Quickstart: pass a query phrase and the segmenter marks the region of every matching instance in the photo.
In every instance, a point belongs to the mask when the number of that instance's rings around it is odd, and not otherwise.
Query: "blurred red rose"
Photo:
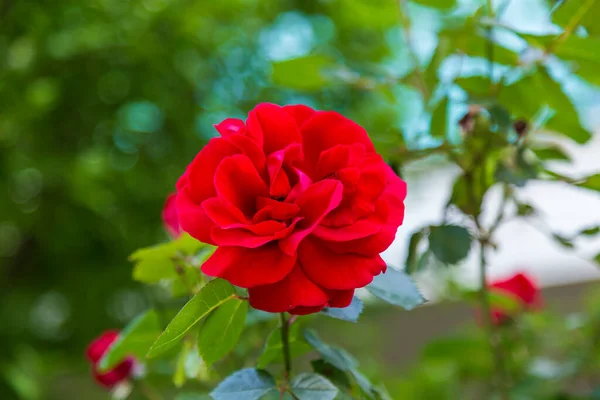
[[[517,273],[508,279],[492,282],[489,286],[491,291],[493,291],[510,296],[516,300],[519,306],[519,311],[535,309],[541,305],[541,297],[540,292],[536,284],[530,277],[523,273]],[[505,322],[512,316],[505,310],[498,308],[492,308],[492,316],[494,323],[499,324]]]
[[[163,223],[165,228],[172,238],[178,238],[182,231],[179,224],[176,207],[175,205],[176,199],[176,192],[168,195],[164,204],[162,212],[162,217]]]
[[[177,211],[182,229],[200,241],[219,246],[215,253],[202,267],[203,273],[225,279],[240,287],[248,288],[250,304],[255,308],[269,312],[314,313],[325,307],[347,307],[350,303],[355,289],[369,284],[375,275],[385,271],[386,266],[379,254],[390,246],[403,219],[406,186],[376,152],[365,130],[357,124],[335,112],[317,111],[302,105],[285,106],[263,103],[251,111],[247,120],[227,119],[215,126],[221,137],[212,139],[193,160],[177,184]]]
[[[119,332],[117,331],[111,330],[105,332],[91,343],[88,348],[86,353],[87,357],[92,364],[92,373],[96,381],[101,385],[109,389],[122,382],[130,378],[132,374],[134,366],[134,359],[130,357],[125,360],[107,372],[100,372],[98,364],[103,356],[110,346],[118,338]]]

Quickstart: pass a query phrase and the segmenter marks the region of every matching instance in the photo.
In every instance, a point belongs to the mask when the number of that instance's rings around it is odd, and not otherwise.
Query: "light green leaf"
[[[269,373],[263,370],[248,368],[235,372],[220,383],[210,394],[214,400],[258,400],[272,391],[277,390],[275,381]]]
[[[321,313],[330,317],[346,321],[353,322],[357,322],[360,315],[363,309],[363,304],[361,300],[354,296],[350,305],[344,308],[325,308]]]
[[[264,349],[257,362],[257,368],[264,368],[273,363],[279,362],[283,362],[281,334],[281,327],[273,330],[267,339]],[[298,357],[311,351],[311,347],[299,336],[300,324],[296,323],[290,326],[289,335],[289,342],[290,354],[292,358]]]
[[[437,8],[442,9],[447,9],[452,8],[457,5],[456,4],[456,0],[412,0],[416,3],[429,7]]]
[[[451,265],[456,264],[466,258],[470,250],[472,238],[468,230],[463,227],[452,225],[443,225],[439,226],[430,226],[429,249],[440,262]]]
[[[470,77],[463,77],[455,79],[454,83],[463,89],[472,98],[478,98],[483,97],[491,95],[490,94],[491,83],[488,77],[478,76],[472,76]]]
[[[573,18],[578,18],[579,24],[585,27],[588,33],[593,35],[600,34],[600,29],[597,22],[600,17],[600,3],[596,0],[567,0],[562,2],[558,8],[553,14],[552,18],[553,22],[560,26],[565,27],[570,24]]]
[[[335,65],[331,58],[321,55],[311,55],[307,56],[273,63],[273,69],[272,76],[274,83],[278,85],[295,89],[309,91],[318,90],[326,86],[329,82],[324,74],[324,70]]]
[[[427,68],[424,72],[425,81],[428,88],[432,90],[438,85],[438,74],[440,67],[445,59],[454,52],[454,46],[453,48],[451,37],[447,35],[440,35],[438,41],[437,46]]]
[[[349,371],[354,368],[358,367],[358,362],[348,353],[343,349],[323,343],[318,336],[313,330],[304,330],[304,336],[306,340],[321,356],[328,363],[343,371]]]
[[[292,393],[300,400],[332,400],[335,398],[339,391],[332,383],[322,376],[314,373],[303,373],[298,375],[290,382]]]
[[[366,287],[369,292],[383,300],[391,304],[399,306],[407,310],[410,310],[419,305],[424,303],[425,299],[419,291],[414,283],[406,273],[388,267],[386,272],[375,277],[372,283]]]
[[[595,262],[599,265],[600,265],[600,253],[596,255],[594,259]]]
[[[444,97],[437,105],[432,114],[431,118],[430,129],[430,133],[432,137],[437,138],[442,138],[446,137],[448,124],[448,98]]]
[[[155,310],[150,310],[133,319],[120,333],[117,340],[114,342],[100,360],[99,365],[100,371],[108,371],[129,356],[134,356],[139,359],[143,359],[148,350],[154,342],[161,332],[161,328],[158,315]]]
[[[593,227],[587,228],[582,230],[579,234],[581,235],[588,236],[594,236],[600,233],[600,226],[595,226]]]
[[[166,351],[175,345],[178,341],[182,339],[186,332],[212,311],[230,299],[234,297],[234,289],[232,285],[225,281],[220,279],[215,279],[203,287],[179,312],[152,346],[147,355],[148,359],[154,357]]]
[[[186,360],[190,351],[192,348],[192,342],[186,340],[183,345],[178,356],[173,377],[173,384],[178,388],[182,387],[185,383],[187,378],[185,368]]]
[[[533,151],[537,158],[543,161],[554,160],[566,161],[570,162],[571,158],[569,155],[561,146],[552,144],[541,147],[541,146],[532,147],[531,150]]]
[[[176,397],[175,400],[211,400],[212,398],[207,394],[202,394],[184,393],[186,394],[181,394]]]
[[[134,263],[133,278],[138,281],[145,283],[156,283],[164,279],[170,279],[177,278],[177,274],[172,259],[179,252],[190,255],[195,253],[201,249],[211,247],[199,241],[184,233],[177,240],[151,247],[139,249],[128,258]]]
[[[577,186],[588,189],[598,191],[600,191],[600,174],[596,174],[588,177],[582,182],[577,185]]]
[[[198,347],[200,355],[208,366],[224,357],[236,344],[243,330],[248,309],[248,301],[236,299],[231,299],[219,307],[210,314],[201,329],[198,338]]]

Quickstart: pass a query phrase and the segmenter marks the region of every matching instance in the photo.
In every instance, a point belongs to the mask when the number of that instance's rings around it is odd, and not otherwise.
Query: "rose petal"
[[[214,245],[215,244],[210,235],[211,230],[214,225],[213,221],[207,216],[202,207],[202,206],[193,202],[188,192],[188,187],[178,191],[176,200],[176,204],[178,215],[180,225],[182,229],[193,237],[202,242]]]
[[[338,291],[332,292],[332,296],[329,302],[329,307],[340,308],[344,308],[349,306],[353,299],[355,290],[351,289],[352,290],[348,290]]]
[[[240,223],[249,223],[249,219],[236,207],[227,201],[217,197],[213,197],[202,202],[201,206],[208,217],[218,226],[228,226]]]
[[[130,378],[132,374],[134,365],[134,361],[132,358],[128,358],[109,371],[102,373],[95,367],[93,369],[93,375],[96,382],[105,387],[110,389],[117,385],[117,384]]]
[[[114,341],[118,338],[119,332],[115,330],[108,330],[103,333],[98,337],[91,342],[87,349],[86,354],[87,358],[94,364],[100,361],[100,360],[106,351]]]
[[[308,119],[314,115],[316,111],[308,106],[302,105],[287,105],[283,106],[283,110],[292,116],[295,120],[298,127],[301,127]]]
[[[218,167],[214,176],[214,184],[219,197],[233,205],[243,212],[247,216],[252,216],[255,212],[255,197],[268,195],[268,190],[266,185],[256,170],[250,159],[244,155],[236,155],[224,159]]]
[[[358,288],[366,286],[372,281],[374,276],[380,273],[385,264],[379,255],[370,257],[367,257],[349,253],[343,254],[338,254],[331,251],[317,239],[310,237],[303,241],[298,248],[298,256],[302,264],[303,269],[309,279],[324,288],[336,290],[345,290]]]
[[[206,275],[218,277],[227,280],[234,285],[245,288],[249,288],[261,285],[268,285],[282,280],[288,275],[294,266],[296,258],[285,254],[280,251],[276,243],[270,243],[254,249],[239,247],[234,247],[224,246],[218,247],[214,254],[201,266],[202,270]]]
[[[253,287],[248,290],[250,304],[253,308],[269,312],[284,312],[300,306],[306,307],[323,306],[328,301],[329,297],[326,292],[307,278],[300,265],[297,264],[285,279],[275,283],[268,285]]]
[[[300,209],[296,204],[292,203],[282,202],[265,197],[258,197],[256,203],[258,211],[253,218],[252,222],[256,223],[268,219],[283,221],[290,219],[296,216]]]
[[[325,307],[325,304],[318,306],[299,306],[292,309],[288,310],[288,313],[292,315],[307,315],[319,312]]]
[[[293,255],[302,239],[309,235],[312,231],[329,212],[339,205],[342,197],[343,188],[340,182],[328,179],[316,183],[308,187],[304,192],[300,194],[295,202],[300,209],[299,216],[304,219],[297,225],[297,229],[289,236],[279,241],[279,244],[281,249],[288,254]]]
[[[179,224],[175,202],[176,202],[176,193],[171,193],[173,194],[168,195],[164,204],[161,216],[162,218],[164,227],[172,238],[176,238],[180,235],[182,230]]]
[[[245,130],[245,126],[244,122],[240,119],[232,118],[227,118],[220,123],[214,125],[217,131],[224,137],[229,136],[235,134],[243,134]]]
[[[288,227],[284,222],[270,221],[266,221],[251,225],[238,224],[223,228],[217,227],[213,228],[211,235],[217,245],[222,246],[239,246],[249,248],[257,248],[271,241],[279,239],[287,236],[292,232],[296,225],[301,219],[297,217]]]
[[[268,103],[261,103],[250,112],[248,117],[247,126],[253,133],[254,137],[263,136],[263,149],[265,154],[268,155],[278,150],[280,150],[293,143],[302,143],[302,138],[299,129],[294,118],[280,106]]]

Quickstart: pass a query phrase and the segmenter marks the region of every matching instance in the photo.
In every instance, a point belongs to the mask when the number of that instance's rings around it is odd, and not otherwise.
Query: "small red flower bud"
[[[98,364],[113,342],[117,340],[119,332],[114,330],[110,330],[105,332],[100,336],[91,342],[86,352],[86,356],[90,361],[92,365],[92,374],[97,383],[109,389],[114,387],[119,383],[128,380],[132,374],[135,362],[133,358],[129,357],[113,368],[105,372],[100,372]]]

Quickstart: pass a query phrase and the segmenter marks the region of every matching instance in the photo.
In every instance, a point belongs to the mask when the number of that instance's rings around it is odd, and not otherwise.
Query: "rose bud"
[[[506,295],[517,301],[518,309],[509,311],[501,309],[497,307],[492,307],[492,317],[494,323],[499,324],[506,322],[520,312],[529,310],[533,310],[541,306],[541,295],[539,289],[533,280],[523,273],[518,273],[508,278],[492,282],[489,286],[490,291]]]
[[[100,372],[99,365],[100,361],[111,345],[118,338],[119,332],[114,330],[110,330],[105,332],[93,341],[89,346],[86,353],[88,359],[92,365],[92,374],[97,383],[108,389],[111,389],[120,383],[128,380],[132,375],[135,362],[133,358],[129,357],[111,369],[105,372]]]
[[[176,193],[172,193],[167,196],[162,212],[162,218],[164,227],[172,238],[178,238],[182,231],[179,224],[175,203],[176,197]]]

